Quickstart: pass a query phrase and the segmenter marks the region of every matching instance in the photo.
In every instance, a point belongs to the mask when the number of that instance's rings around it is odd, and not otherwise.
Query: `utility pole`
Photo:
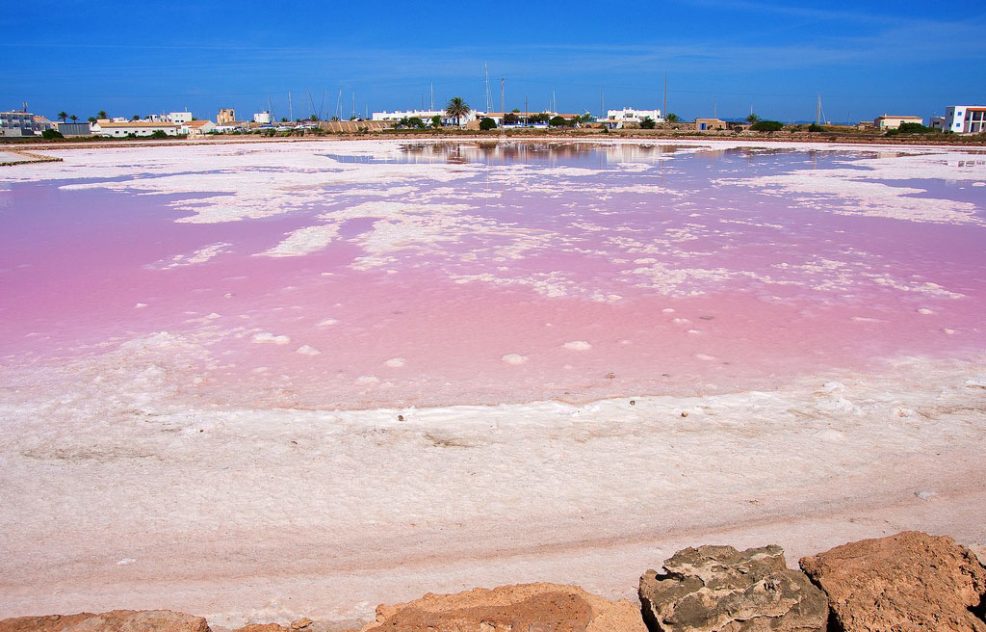
[[[289,121],[293,121],[294,120],[293,115],[293,109],[291,92],[289,90],[288,94],[289,116]]]
[[[601,111],[600,118],[606,119],[605,97],[604,94],[604,89],[601,89],[600,93],[601,105]]]
[[[501,114],[505,114],[505,79],[501,77],[500,82],[500,108]]]
[[[430,110],[433,111],[435,110],[434,88],[433,81],[430,85]]]
[[[528,102],[528,98],[529,97],[525,96],[525,126],[526,128],[529,123],[529,115]]]
[[[662,112],[666,120],[668,113],[668,75],[666,71],[664,74],[664,85],[663,104],[663,108]]]
[[[822,103],[820,93],[817,97],[816,108],[816,114],[815,121],[816,125],[820,125],[822,116]]]

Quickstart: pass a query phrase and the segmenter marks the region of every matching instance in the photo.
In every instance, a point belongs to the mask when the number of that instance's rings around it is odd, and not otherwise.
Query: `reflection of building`
[[[236,121],[235,110],[232,108],[223,108],[219,110],[216,123],[221,126],[235,125]]]
[[[721,119],[715,118],[696,118],[695,123],[695,129],[698,131],[702,131],[723,130],[727,129],[727,123]]]
[[[914,123],[923,125],[923,118],[918,116],[896,115],[891,115],[885,114],[874,119],[874,126],[881,130],[898,129],[900,125],[905,123],[909,124]]]
[[[947,107],[944,122],[946,131],[950,131],[954,133],[978,133],[986,131],[986,106],[967,106],[957,105]]]
[[[639,127],[641,122],[648,117],[656,123],[664,123],[664,119],[659,109],[649,110],[643,110],[625,107],[621,110],[608,110],[606,118],[600,121],[603,125],[611,129],[616,129],[626,127]]]

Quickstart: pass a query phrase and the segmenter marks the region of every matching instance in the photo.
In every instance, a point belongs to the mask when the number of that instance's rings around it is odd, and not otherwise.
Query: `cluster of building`
[[[368,121],[313,121],[276,123],[270,111],[256,112],[249,121],[238,121],[234,108],[219,109],[216,121],[196,119],[191,112],[181,111],[130,119],[120,117],[93,119],[85,122],[51,121],[44,117],[27,112],[26,103],[23,109],[0,112],[0,137],[16,137],[42,135],[45,130],[56,130],[64,136],[97,136],[111,138],[162,136],[180,136],[193,137],[213,133],[228,133],[272,130],[285,131],[320,127],[334,131],[356,131],[356,127],[380,129],[406,123],[416,118],[427,126],[438,120],[442,126],[457,126],[476,130],[484,118],[492,119],[497,128],[533,127],[546,128],[551,120],[561,118],[569,124],[586,124],[613,129],[649,127],[648,120],[660,125],[666,121],[660,109],[625,108],[607,111],[606,116],[594,119],[590,116],[549,111],[537,112],[487,112],[472,110],[458,118],[449,116],[444,110],[415,110],[374,112]],[[959,134],[974,134],[986,132],[986,106],[956,105],[947,107],[945,116],[931,118],[929,127],[943,131]],[[917,116],[883,114],[874,120],[872,126],[882,131],[896,129],[905,124],[924,124],[924,118]],[[710,131],[730,129],[738,126],[717,118],[697,118],[693,124],[696,131]],[[860,127],[870,127],[867,122]],[[330,128],[334,124],[341,129]]]

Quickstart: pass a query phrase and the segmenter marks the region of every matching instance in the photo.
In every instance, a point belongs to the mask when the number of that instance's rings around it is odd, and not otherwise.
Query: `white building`
[[[608,110],[606,119],[599,121],[608,127],[617,129],[622,128],[628,125],[636,128],[645,118],[649,118],[658,123],[663,123],[665,120],[662,115],[660,109],[648,110],[643,110],[626,107],[620,110]]]
[[[271,124],[272,120],[270,111],[264,111],[253,114],[253,122],[259,124],[263,125],[267,125]]]
[[[212,122],[208,120],[193,120],[181,125],[181,133],[191,137],[202,136],[214,131],[215,131],[217,126]]]
[[[956,106],[948,106],[945,113],[944,130],[960,134],[971,134],[980,133],[986,131],[986,106],[954,105]]]
[[[112,138],[125,138],[131,135],[141,137],[151,136],[159,131],[169,136],[177,136],[182,134],[182,126],[174,123],[149,121],[120,121],[101,119],[91,125],[93,135]]]
[[[917,116],[899,115],[891,115],[885,114],[875,119],[873,125],[880,130],[899,129],[900,125],[906,123],[914,123],[923,125],[924,121],[922,117]]]
[[[431,124],[433,117],[437,116],[441,117],[443,125],[455,125],[456,121],[454,117],[447,117],[444,110],[409,110],[407,111],[392,111],[374,112],[370,115],[372,121],[392,122],[396,123],[402,119],[415,117],[419,118],[427,125]],[[482,113],[471,110],[468,114],[460,117],[459,124],[463,126],[479,118],[486,116]]]
[[[171,122],[179,125],[183,125],[190,122],[194,120],[191,112],[184,111],[186,112],[172,112],[167,115],[166,119]]]

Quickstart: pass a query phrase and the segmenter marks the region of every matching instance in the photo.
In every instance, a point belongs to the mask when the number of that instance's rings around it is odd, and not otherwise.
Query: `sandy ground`
[[[631,596],[639,574],[688,544],[727,543],[742,547],[779,542],[793,565],[798,557],[853,539],[915,529],[948,534],[973,547],[986,545],[986,422],[982,357],[961,361],[911,359],[887,365],[882,372],[814,376],[772,392],[748,392],[704,397],[615,399],[578,407],[555,402],[403,411],[385,410],[342,412],[188,408],[168,386],[185,369],[177,352],[173,366],[132,351],[103,356],[98,385],[79,369],[48,378],[43,393],[32,376],[3,374],[5,432],[0,442],[0,605],[0,616],[122,608],[171,608],[203,615],[219,625],[272,620],[285,622],[296,616],[339,621],[370,617],[376,603],[408,600],[424,593],[536,580],[578,583],[605,596]]]

